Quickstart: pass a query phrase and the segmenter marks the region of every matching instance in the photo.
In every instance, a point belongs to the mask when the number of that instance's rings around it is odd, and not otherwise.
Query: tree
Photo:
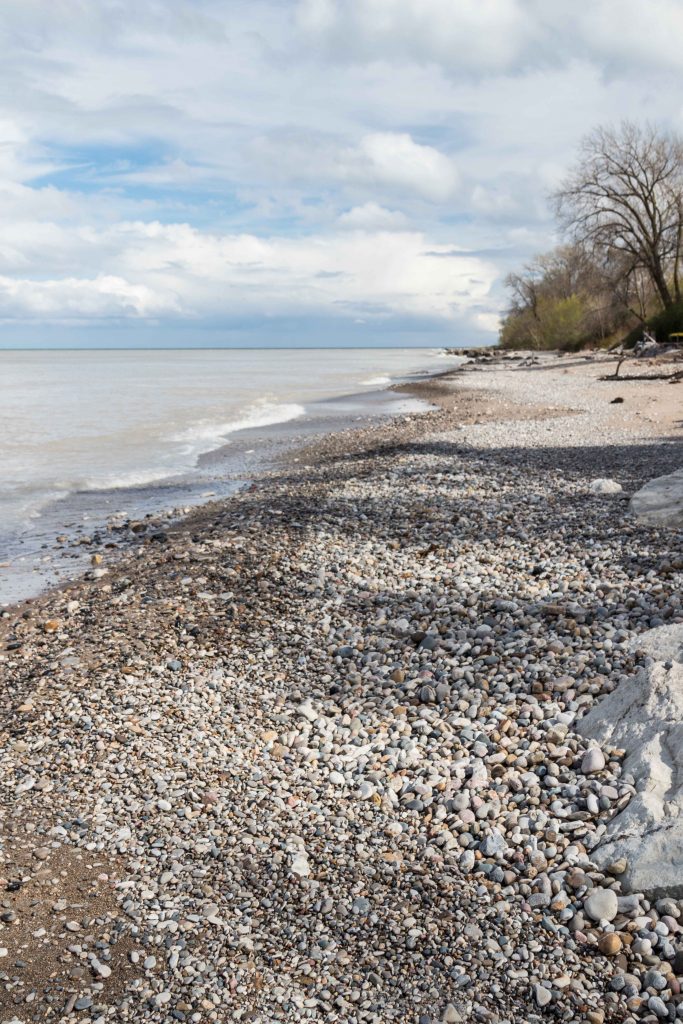
[[[587,248],[598,263],[620,267],[622,278],[635,281],[644,270],[664,308],[668,309],[680,300],[680,263],[683,252],[683,141],[676,135],[663,132],[650,125],[642,127],[625,121],[619,129],[597,128],[583,140],[578,163],[553,197],[561,224],[575,242]]]
[[[615,268],[600,266],[584,248],[575,244],[561,246],[536,258],[519,272],[509,275],[505,282],[511,293],[511,302],[501,328],[501,344],[506,348],[555,348],[574,349],[585,343],[602,342],[622,326],[628,315],[623,303],[624,290],[618,291],[614,286]]]

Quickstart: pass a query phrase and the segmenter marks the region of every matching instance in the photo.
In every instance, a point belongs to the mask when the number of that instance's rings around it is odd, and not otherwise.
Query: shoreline
[[[4,572],[1,607],[10,607],[19,600],[33,599],[46,589],[84,574],[92,553],[108,562],[112,552],[131,545],[130,523],[138,530],[163,530],[169,521],[179,520],[212,497],[222,501],[273,465],[289,450],[305,445],[309,438],[336,432],[361,420],[373,425],[400,413],[398,398],[389,387],[337,393],[312,400],[302,416],[241,427],[197,455],[194,467],[181,471],[169,471],[169,475],[136,484],[78,490],[45,501],[36,517],[8,535],[7,551],[0,561],[0,577]],[[426,376],[439,371],[424,370]]]
[[[590,856],[618,807],[633,794],[618,751],[606,750],[602,769],[583,771],[588,745],[574,728],[583,713],[641,663],[628,642],[658,622],[682,622],[679,573],[659,568],[679,532],[641,526],[630,519],[625,498],[646,479],[683,465],[683,450],[666,428],[611,403],[611,385],[597,384],[594,371],[547,360],[527,369],[505,365],[451,371],[399,390],[439,404],[436,410],[319,438],[288,454],[227,501],[207,503],[124,554],[100,578],[76,581],[2,612],[0,672],[11,696],[0,716],[0,763],[9,782],[1,801],[6,887],[0,965],[9,978],[0,994],[0,1020],[38,1020],[49,1005],[65,1022],[115,1014],[122,1021],[217,1020],[294,1021],[541,1020],[546,1012],[588,1022],[639,1020],[648,1011],[647,970],[660,972],[667,1005],[676,1006],[678,979],[662,945],[642,946],[643,916],[674,919],[643,898],[604,921],[590,913],[591,893],[618,893],[618,876],[597,869]],[[588,483],[600,476],[616,476],[625,492],[612,496],[591,496]]]

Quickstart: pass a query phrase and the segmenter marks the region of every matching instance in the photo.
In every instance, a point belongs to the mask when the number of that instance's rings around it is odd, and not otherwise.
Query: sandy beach
[[[615,359],[549,355],[532,360],[479,360],[403,390],[434,404],[434,410],[324,437],[294,451],[234,497],[200,507],[178,523],[131,523],[125,552],[97,554],[85,577],[3,612],[0,621],[1,735],[0,1022],[147,1021],[491,1022],[676,1020],[683,1014],[682,894],[632,893],[619,863],[598,867],[592,853],[638,789],[618,746],[599,750],[576,728],[584,715],[645,662],[636,638],[651,629],[683,622],[683,531],[642,525],[629,512],[629,497],[648,480],[683,467],[683,383],[602,381]],[[598,477],[617,481],[620,492],[596,495],[589,485]]]

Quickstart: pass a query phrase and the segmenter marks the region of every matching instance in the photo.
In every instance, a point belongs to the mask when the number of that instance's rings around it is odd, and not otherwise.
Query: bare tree
[[[679,265],[683,251],[683,141],[675,135],[663,132],[650,125],[641,127],[625,121],[619,129],[598,128],[583,140],[578,164],[555,194],[556,209],[562,225],[576,242],[589,248],[598,260],[621,267],[625,279],[636,280],[640,272],[646,272],[664,308],[668,308],[680,299]]]
[[[623,301],[633,293],[632,281],[622,280],[621,269],[600,263],[582,246],[575,244],[560,246],[536,257],[518,272],[508,275],[505,282],[511,294],[511,300],[502,325],[501,340],[506,347],[528,346],[542,348],[554,346],[570,346],[585,341],[602,341],[624,325],[629,318],[629,311]]]

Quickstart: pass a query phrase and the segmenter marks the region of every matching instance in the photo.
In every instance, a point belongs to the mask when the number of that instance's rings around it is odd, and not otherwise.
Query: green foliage
[[[511,292],[511,305],[501,327],[500,344],[505,348],[561,349],[573,352],[586,344],[600,345],[617,330],[623,330],[629,316],[628,309],[603,266],[596,263],[590,253],[575,245],[561,246],[537,257],[519,272],[510,274],[505,281]]]
[[[500,333],[500,345],[507,350],[534,348],[538,347],[536,337],[537,324],[531,310],[521,310],[510,314],[503,320]]]
[[[542,338],[540,347],[547,348],[574,349],[579,345],[585,332],[585,322],[586,310],[585,305],[579,295],[574,294],[567,298],[556,300],[551,299],[543,300],[539,303],[538,315],[542,326]]]
[[[642,337],[645,328],[661,343],[668,341],[669,335],[678,332],[683,332],[683,300],[649,318],[645,326],[639,325],[630,332],[624,340],[624,346],[631,349]]]
[[[590,340],[591,328],[590,307],[584,298],[576,293],[564,298],[541,297],[538,301],[534,311],[527,309],[511,312],[504,320],[501,332],[500,343],[503,348],[510,349],[523,348],[576,350],[585,342]]]

